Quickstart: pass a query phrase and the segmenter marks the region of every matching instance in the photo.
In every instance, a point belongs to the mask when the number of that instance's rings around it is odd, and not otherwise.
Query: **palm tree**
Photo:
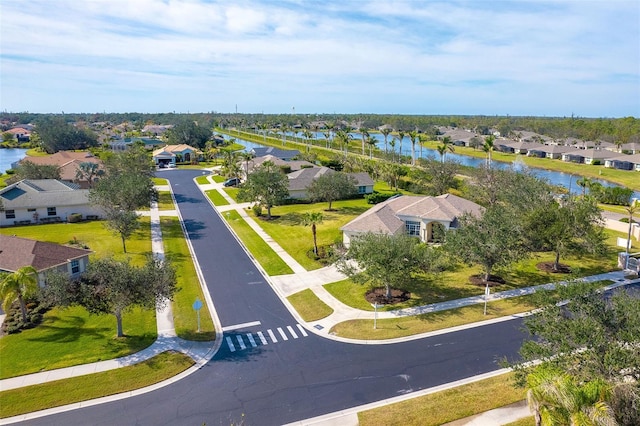
[[[629,214],[628,220],[629,224],[628,229],[628,236],[626,246],[626,256],[625,269],[628,269],[630,246],[631,248],[631,237],[632,227],[634,222],[633,220],[634,214],[639,206],[639,205],[635,200],[631,200],[628,206],[625,207],[625,211]]]
[[[366,139],[369,135],[368,130],[366,127],[362,126],[357,130],[361,133],[362,141],[362,155],[366,154],[365,153],[365,149]]]
[[[341,150],[344,150],[345,158],[348,147],[349,142],[352,138],[352,135],[346,131],[342,130],[338,130],[335,134],[335,137],[338,141]]]
[[[402,147],[403,139],[405,135],[405,132],[403,131],[398,131],[399,150],[399,162],[401,162],[402,154]]]
[[[372,159],[372,151],[374,147],[375,147],[377,143],[377,139],[373,136],[369,135],[370,136],[367,136],[366,142],[369,147],[369,158]]]
[[[25,266],[6,276],[0,283],[0,298],[2,301],[2,307],[6,314],[14,301],[18,300],[20,306],[23,324],[28,321],[26,304],[24,299],[35,295],[38,290],[37,270],[31,266]]]
[[[285,146],[286,140],[286,133],[291,130],[290,126],[286,124],[283,124],[281,128],[282,130],[282,145]]]
[[[418,140],[418,134],[417,130],[413,130],[413,131],[408,132],[411,144],[411,165],[415,165],[415,146]]]
[[[326,148],[330,148],[331,147],[330,144],[331,131],[327,130],[328,131],[323,132],[323,135],[325,139],[325,144]]]
[[[303,222],[304,226],[311,226],[312,233],[313,237],[314,250],[314,254],[318,257],[317,234],[317,230],[316,225],[323,221],[323,214],[320,212],[306,212],[303,217]]]
[[[445,136],[442,140],[442,145],[437,147],[439,154],[440,152],[442,164],[444,161],[445,155],[447,151],[452,153],[456,151],[454,147],[453,142],[450,136]],[[442,146],[442,151],[441,149]]]
[[[302,133],[306,141],[306,149],[308,153],[310,150],[310,140],[313,135],[308,129],[304,129]]]
[[[490,135],[486,137],[485,136],[485,141],[483,146],[483,150],[488,156],[488,167],[491,167],[492,159],[492,152],[493,152],[495,148],[494,144],[495,140],[496,139],[494,135]]]
[[[418,136],[418,141],[420,148],[420,158],[423,158],[423,148],[425,143],[429,140],[427,135],[421,134],[419,135]]]
[[[389,143],[391,147],[392,156],[392,160],[394,163],[395,159],[395,148],[397,139],[394,137],[393,137],[390,143]]]
[[[385,145],[385,153],[389,152],[388,151],[388,136],[391,132],[391,128],[387,127],[383,127],[382,130],[380,130],[384,137]]]
[[[584,198],[586,191],[586,189],[590,187],[592,182],[592,179],[587,177],[583,177],[579,179],[575,182],[582,188],[582,195]]]

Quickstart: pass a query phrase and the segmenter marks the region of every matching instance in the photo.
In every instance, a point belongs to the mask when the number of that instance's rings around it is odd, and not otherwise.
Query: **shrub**
[[[15,174],[15,170],[13,169],[9,169],[4,172],[8,175],[12,175]]]
[[[252,210],[255,216],[258,217],[262,216],[262,208],[260,204],[254,204],[252,208]]]
[[[78,213],[73,213],[68,216],[68,222],[71,223],[76,223],[82,221],[82,214]]]
[[[364,197],[368,204],[377,204],[384,201],[394,196],[399,195],[399,193],[385,194],[380,193],[374,191],[373,193],[365,195]]]
[[[598,159],[594,160],[593,160],[591,164],[594,165],[601,165],[601,160],[596,160]]]

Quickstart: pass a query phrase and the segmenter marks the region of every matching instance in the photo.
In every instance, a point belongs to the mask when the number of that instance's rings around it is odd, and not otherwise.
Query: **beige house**
[[[59,151],[52,155],[40,157],[26,157],[19,162],[28,161],[37,165],[53,165],[59,168],[61,180],[72,183],[76,183],[82,188],[87,188],[91,187],[91,183],[82,178],[78,178],[78,171],[82,163],[93,163],[97,164],[99,169],[104,170],[104,163],[90,152],[86,151],[79,152],[73,151]],[[97,181],[100,176],[95,176],[92,180]]]
[[[32,266],[38,273],[38,281],[40,286],[44,286],[46,272],[54,270],[67,274],[71,277],[77,277],[85,271],[89,262],[89,255],[94,252],[89,250],[12,236],[0,235],[0,271],[12,273],[25,266]]]
[[[348,247],[352,239],[358,235],[369,233],[396,235],[402,233],[418,237],[423,242],[433,242],[438,228],[442,230],[454,229],[458,227],[458,218],[465,213],[479,215],[484,210],[478,204],[451,194],[445,194],[436,197],[428,196],[411,196],[403,195],[391,198],[373,207],[342,227],[344,245]]]

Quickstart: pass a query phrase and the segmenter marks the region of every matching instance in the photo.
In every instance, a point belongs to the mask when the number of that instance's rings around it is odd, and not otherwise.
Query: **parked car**
[[[238,179],[237,177],[235,178],[231,178],[226,180],[223,184],[224,187],[238,186],[241,182],[239,177]]]

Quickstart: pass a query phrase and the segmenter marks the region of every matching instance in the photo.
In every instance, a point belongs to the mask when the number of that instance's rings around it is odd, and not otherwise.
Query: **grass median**
[[[211,201],[215,206],[223,206],[231,204],[222,196],[218,190],[214,189],[212,190],[206,190],[205,194]]]
[[[303,320],[307,322],[311,322],[319,320],[332,314],[334,310],[319,299],[309,288],[287,297],[289,301],[294,307]]]
[[[172,196],[170,191],[159,191],[158,194],[158,209],[162,211],[165,210],[175,210],[175,205],[174,205]]]
[[[4,418],[45,409],[139,389],[154,384],[172,377],[184,371],[193,365],[193,361],[185,355],[169,352],[165,352],[144,362],[131,366],[94,374],[67,379],[0,392],[0,417]]]

